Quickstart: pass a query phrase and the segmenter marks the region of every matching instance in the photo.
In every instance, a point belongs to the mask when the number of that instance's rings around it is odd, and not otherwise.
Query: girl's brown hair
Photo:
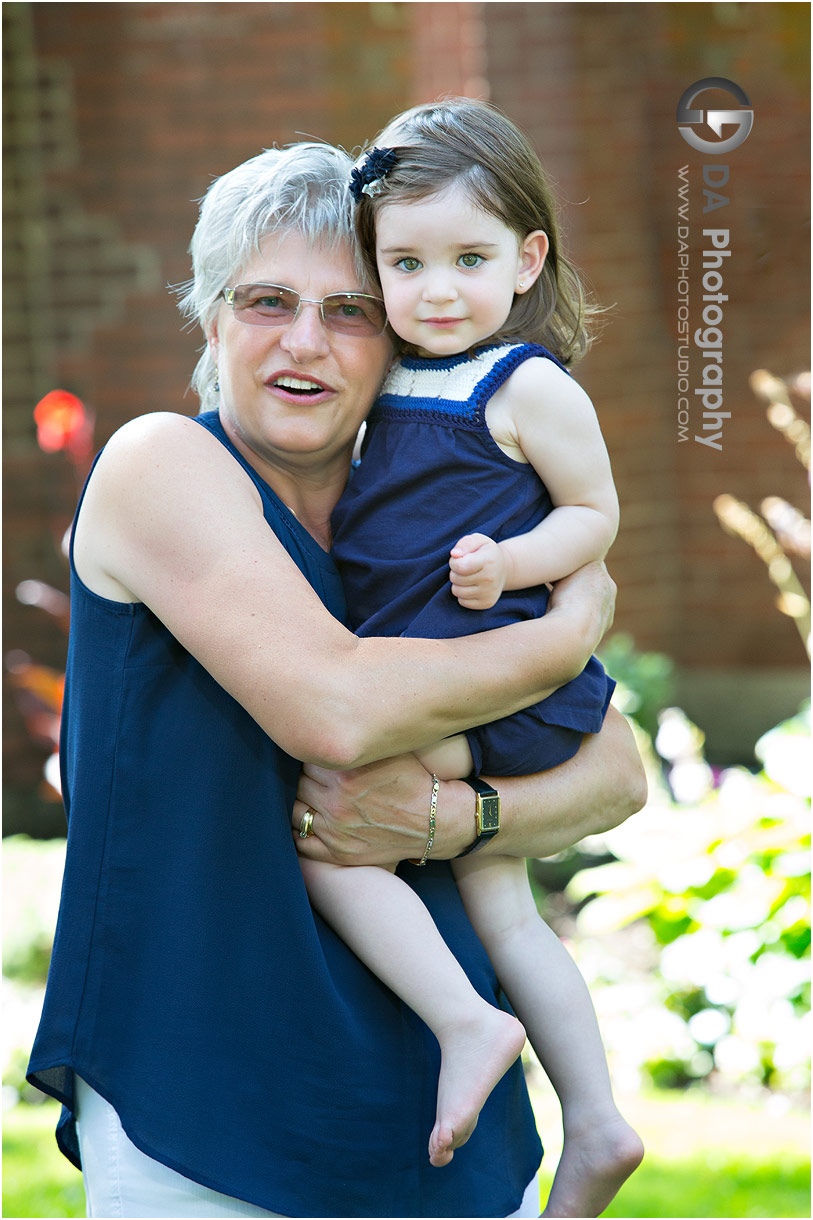
[[[361,194],[355,210],[356,228],[370,271],[377,275],[375,256],[376,213],[388,203],[417,200],[438,194],[453,182],[463,183],[477,207],[501,220],[522,241],[531,231],[542,229],[549,238],[549,249],[542,272],[528,292],[516,296],[506,322],[493,340],[520,340],[543,344],[566,365],[575,364],[586,352],[591,341],[590,322],[601,310],[589,301],[577,271],[562,251],[552,188],[535,151],[514,123],[489,103],[467,98],[453,98],[414,107],[393,119],[374,141],[377,146],[391,148],[398,159],[386,175],[379,194]]]

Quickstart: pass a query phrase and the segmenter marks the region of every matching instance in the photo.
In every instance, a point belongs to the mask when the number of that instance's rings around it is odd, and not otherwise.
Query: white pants
[[[222,1217],[273,1217],[279,1215],[202,1186],[141,1152],[127,1137],[114,1108],[77,1075],[76,1080],[77,1131],[82,1161],[88,1217],[120,1218],[125,1217],[195,1218]],[[511,1217],[539,1217],[539,1185],[535,1177],[526,1190],[521,1207]]]

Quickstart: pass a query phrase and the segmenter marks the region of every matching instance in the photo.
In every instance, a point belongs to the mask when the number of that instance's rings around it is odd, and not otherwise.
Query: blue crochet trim
[[[467,404],[453,403],[435,399],[410,399],[410,407],[404,407],[402,399],[385,399],[378,400],[369,417],[371,423],[381,420],[392,420],[404,422],[414,422],[433,423],[475,431],[481,431],[476,412],[462,413],[467,408]]]
[[[549,359],[565,372],[569,372],[556,357],[540,344],[524,344],[512,349],[505,358],[499,361],[485,378],[476,386],[471,399],[471,405],[477,411],[478,419],[482,427],[485,427],[485,407],[492,396],[517,368],[529,358],[542,357]]]

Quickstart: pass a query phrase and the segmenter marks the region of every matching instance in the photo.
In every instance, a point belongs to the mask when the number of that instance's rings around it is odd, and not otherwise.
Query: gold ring
[[[304,839],[310,836],[313,832],[313,823],[315,811],[309,806],[302,818],[299,828],[299,836]]]

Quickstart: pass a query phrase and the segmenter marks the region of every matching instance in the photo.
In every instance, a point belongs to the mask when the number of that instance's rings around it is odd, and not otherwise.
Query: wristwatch
[[[472,787],[477,795],[477,800],[475,814],[475,823],[476,835],[474,842],[463,851],[459,853],[457,859],[476,850],[496,836],[500,829],[500,796],[496,790],[478,777],[469,777],[464,781]]]

